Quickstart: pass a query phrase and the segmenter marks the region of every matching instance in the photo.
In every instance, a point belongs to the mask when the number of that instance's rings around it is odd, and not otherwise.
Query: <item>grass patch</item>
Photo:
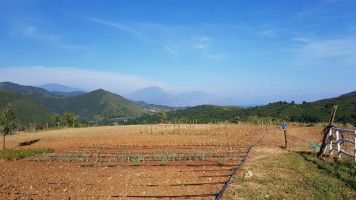
[[[344,158],[340,159],[335,158],[337,157],[331,157],[317,158],[315,154],[311,154],[308,152],[299,152],[300,155],[307,161],[312,163],[319,169],[325,173],[337,178],[343,182],[344,184],[353,189],[356,190],[356,170],[354,167],[354,159],[349,157],[344,156]]]
[[[240,176],[235,178],[231,188],[226,195],[226,199],[237,199],[241,198],[248,199],[334,199],[355,199],[355,195],[354,186],[356,182],[354,177],[356,172],[349,160],[335,162],[330,158],[332,162],[322,159],[318,159],[314,153],[292,152],[282,152],[261,157],[249,163],[243,167],[254,172],[253,176],[249,178]]]
[[[1,151],[0,152],[0,160],[16,160],[24,158],[29,157],[40,154],[50,153],[54,152],[54,149],[48,148],[46,149],[24,149],[16,150],[8,149]]]

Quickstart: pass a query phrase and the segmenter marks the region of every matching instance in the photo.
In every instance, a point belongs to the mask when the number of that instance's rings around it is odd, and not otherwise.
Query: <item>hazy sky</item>
[[[142,88],[156,85],[171,92],[200,91],[236,98],[236,104],[261,104],[279,100],[312,101],[338,95],[356,90],[356,0],[245,0],[217,1],[201,0],[149,0],[117,0],[109,1],[69,0],[65,1],[33,0],[0,0],[0,81],[10,81],[22,84],[35,85],[50,83],[57,83],[88,90],[101,88],[120,94],[129,93]]]

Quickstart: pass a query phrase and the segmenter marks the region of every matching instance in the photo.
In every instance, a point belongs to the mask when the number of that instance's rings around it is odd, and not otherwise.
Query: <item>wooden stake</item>
[[[328,126],[332,126],[333,123],[335,118],[337,107],[338,109],[338,105],[334,105],[333,109],[330,116]]]

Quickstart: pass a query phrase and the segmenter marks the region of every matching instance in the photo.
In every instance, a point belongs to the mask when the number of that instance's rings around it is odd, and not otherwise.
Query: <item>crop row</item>
[[[206,161],[216,159],[233,160],[237,160],[240,156],[238,152],[234,153],[228,152],[230,153],[205,152],[184,152],[172,153],[168,152],[154,153],[126,153],[118,152],[111,154],[107,155],[103,155],[98,151],[95,153],[86,152],[78,153],[80,152],[66,153],[53,153],[47,154],[40,156],[32,156],[27,158],[28,161],[39,161],[53,162],[57,161],[62,162],[106,162],[110,163],[127,162],[143,162],[147,161],[164,162],[189,161]]]

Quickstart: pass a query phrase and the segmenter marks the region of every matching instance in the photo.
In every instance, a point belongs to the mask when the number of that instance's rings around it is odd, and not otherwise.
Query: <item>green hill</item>
[[[338,109],[336,113],[335,122],[344,124],[349,123],[356,126],[356,95],[343,95],[336,98],[322,100],[310,103],[304,102],[301,104],[296,104],[293,102],[289,103],[282,101],[269,104],[265,106],[261,106],[245,109],[237,107],[225,107],[206,105],[193,107],[182,110],[167,112],[167,121],[174,121],[175,119],[179,122],[188,122],[197,119],[199,123],[205,123],[219,121],[227,121],[232,122],[243,121],[247,122],[266,121],[284,121],[308,123],[327,122],[329,118],[332,109],[334,105],[338,105]],[[135,120],[128,122],[133,124],[140,123],[155,123],[161,121],[157,115],[146,115]]]
[[[87,93],[64,99],[62,110],[58,113],[62,113],[67,111],[75,113],[79,119],[86,120],[100,119],[105,121],[110,120],[117,118],[136,118],[144,114],[144,110],[135,104],[119,95],[108,92],[101,89]]]
[[[199,123],[206,123],[218,121],[223,121],[227,120],[232,119],[236,116],[236,112],[245,109],[241,107],[229,106],[204,105],[199,105],[201,106],[189,107],[191,108],[177,110],[175,111],[167,112],[167,116],[166,121],[181,123],[192,122],[198,120]],[[156,115],[146,115],[131,121],[129,123],[139,124],[146,123],[155,123],[160,122],[160,118]]]
[[[116,119],[122,118],[124,119],[141,117],[145,112],[143,109],[130,101],[116,94],[111,93],[101,89],[91,92],[73,96],[56,95],[43,89],[30,86],[24,86],[8,82],[4,82],[0,84],[0,91],[3,90],[24,94],[20,96],[26,97],[41,105],[51,112],[61,115],[66,112],[74,113],[80,122],[85,123],[89,121],[96,121],[100,124],[107,124],[112,122]]]
[[[44,106],[48,109],[52,111],[61,115],[65,112],[70,112],[74,113],[80,122],[86,123],[89,121],[100,121],[102,125],[108,123],[112,121],[117,118],[136,118],[144,114],[144,110],[135,104],[119,95],[108,92],[103,89],[98,90],[83,94],[74,96],[59,96],[44,94],[33,94],[29,95],[30,98]]]
[[[34,94],[38,93],[49,94],[51,93],[46,90],[41,88],[30,86],[26,86],[13,83],[9,82],[0,82],[0,91],[6,91],[11,92],[18,93],[26,95]]]
[[[5,108],[8,103],[10,103],[13,105],[16,117],[19,122],[24,125],[29,125],[30,123],[34,123],[43,125],[48,122],[51,122],[51,117],[54,113],[51,112],[39,104],[21,94],[3,91],[0,91],[0,111],[1,111]]]

